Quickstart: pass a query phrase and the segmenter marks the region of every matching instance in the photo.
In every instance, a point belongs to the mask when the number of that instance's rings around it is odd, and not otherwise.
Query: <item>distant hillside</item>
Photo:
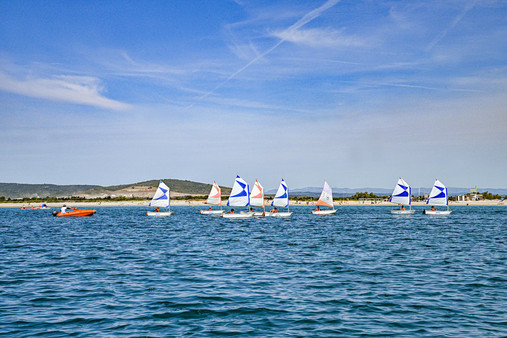
[[[119,196],[134,197],[151,198],[159,184],[159,180],[151,180],[137,183],[112,186],[86,185],[65,185],[41,184],[0,183],[0,196],[13,199],[17,198],[46,197],[57,197],[82,196],[87,198],[106,197],[110,196],[115,197]],[[182,196],[187,195],[191,196],[200,195],[207,195],[213,185],[185,180],[167,179],[162,179],[171,189],[172,196]],[[232,188],[222,187],[222,196],[229,195]]]
[[[159,183],[159,180],[151,180],[132,184],[119,185],[115,186],[97,187],[84,191],[80,194],[89,197],[119,196],[136,197],[152,197]],[[201,195],[208,195],[213,185],[185,180],[169,179],[163,179],[164,183],[170,187],[172,196],[182,196],[186,195],[190,196]],[[222,195],[229,194],[232,188],[222,187]]]
[[[100,186],[94,185],[65,185],[43,184],[30,184],[8,183],[0,183],[0,195],[9,198],[38,197],[63,197],[73,195],[83,191],[95,188]]]
[[[337,188],[333,187],[333,197],[349,197],[354,195],[359,192],[364,192],[373,193],[378,196],[390,196],[393,190],[394,189],[376,188],[367,187],[361,188]],[[318,197],[322,191],[322,187],[307,187],[305,188],[296,188],[290,190],[290,195],[297,196],[305,196]],[[423,196],[430,193],[432,187],[412,187],[412,195],[417,196]],[[450,196],[465,194],[470,192],[470,188],[449,187],[448,190]],[[488,192],[494,194],[507,195],[507,189],[497,188],[479,188],[479,192]],[[265,192],[268,194],[276,194],[276,189]]]

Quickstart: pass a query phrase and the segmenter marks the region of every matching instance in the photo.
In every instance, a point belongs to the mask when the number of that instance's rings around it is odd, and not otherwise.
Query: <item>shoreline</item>
[[[150,200],[144,201],[122,201],[78,202],[67,201],[63,202],[55,202],[47,203],[48,206],[52,208],[59,208],[65,204],[70,207],[130,207],[134,206],[143,207],[149,207]],[[481,201],[463,201],[455,202],[449,201],[449,207],[458,206],[506,206],[505,201],[495,200],[483,200]],[[377,206],[396,207],[397,205],[389,202],[353,201],[338,201],[333,204],[337,207],[344,206]],[[0,208],[19,208],[23,207],[28,208],[35,208],[40,207],[42,203],[3,202],[5,203],[0,203]],[[171,201],[171,206],[209,207],[209,205],[204,203],[204,201],[195,201],[191,200],[183,201],[177,200],[175,201]],[[312,202],[293,201],[288,205],[293,206],[315,206],[316,201]],[[426,202],[413,202],[411,206],[425,206]],[[270,207],[267,203],[265,207]],[[223,204],[227,204],[225,200]]]

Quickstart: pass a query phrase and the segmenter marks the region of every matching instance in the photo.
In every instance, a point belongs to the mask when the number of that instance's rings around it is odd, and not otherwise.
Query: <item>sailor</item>
[[[160,208],[158,206],[155,211],[156,212],[160,212]]]
[[[318,206],[317,205],[316,211],[320,211],[320,207]]]
[[[435,211],[435,207],[433,205],[431,208],[431,211]]]
[[[229,213],[230,214],[234,214],[234,209],[231,209]]]
[[[405,207],[403,206],[401,206],[400,210],[404,211],[405,209]]]
[[[60,213],[64,214],[65,212],[66,214],[66,209],[67,209],[66,205],[63,205],[61,208]]]
[[[270,211],[273,213],[277,213],[277,208],[276,207]]]

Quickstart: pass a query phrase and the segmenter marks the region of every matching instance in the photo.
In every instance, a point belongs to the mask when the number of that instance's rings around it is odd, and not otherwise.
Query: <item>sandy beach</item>
[[[47,203],[48,206],[54,208],[60,208],[64,203],[69,207],[129,207],[133,206],[144,207],[148,207],[150,200],[144,201],[112,201],[90,202],[74,202],[70,201],[54,203]],[[495,200],[482,200],[480,201],[471,201],[457,202],[449,201],[449,206],[504,206],[506,205],[505,201]],[[381,206],[396,206],[395,204],[383,201],[379,202],[365,201],[335,201],[334,205],[338,207],[341,206],[370,206],[374,205]],[[41,207],[41,203],[24,203],[8,202],[6,203],[0,203],[0,208],[20,208],[22,207],[31,208]],[[171,206],[195,206],[204,207],[209,206],[202,201],[187,200],[185,201],[180,200],[171,201]],[[290,201],[290,206],[313,206],[317,202]],[[413,202],[412,206],[422,206],[426,205],[425,202]],[[227,201],[222,204],[226,205]]]

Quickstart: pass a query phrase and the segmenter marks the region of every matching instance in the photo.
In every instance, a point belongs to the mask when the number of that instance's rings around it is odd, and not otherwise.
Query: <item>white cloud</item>
[[[286,30],[272,33],[272,34],[282,40],[298,44],[307,45],[313,47],[357,47],[366,45],[363,40],[359,38],[344,35],[342,32],[332,29],[322,29],[295,30]]]
[[[0,71],[0,90],[20,95],[51,100],[98,107],[116,110],[124,110],[130,108],[128,104],[113,100],[106,97],[101,94],[104,90],[99,79],[91,77],[81,76],[56,76],[52,78],[42,78],[28,77],[24,79],[18,79]]]

